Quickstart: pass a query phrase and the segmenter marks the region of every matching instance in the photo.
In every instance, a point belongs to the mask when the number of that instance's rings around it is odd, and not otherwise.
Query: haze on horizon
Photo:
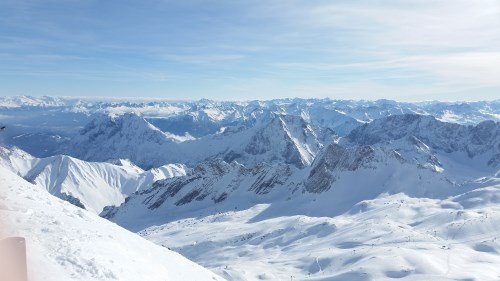
[[[68,1],[2,0],[0,4],[0,96],[25,95],[137,97],[163,98],[176,100],[208,98],[218,100],[245,100],[296,97],[306,98],[311,97],[339,99],[390,99],[402,101],[441,100],[491,100],[500,97],[500,1],[492,0],[475,1],[457,0],[422,0],[394,1],[382,0],[300,1],[296,0],[204,1],[198,0],[176,1],[164,0],[144,1]]]

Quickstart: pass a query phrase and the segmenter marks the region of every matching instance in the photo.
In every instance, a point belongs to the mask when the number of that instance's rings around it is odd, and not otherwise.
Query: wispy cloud
[[[244,58],[244,55],[234,54],[224,54],[192,55],[182,55],[175,54],[171,55],[164,55],[164,59],[177,62],[193,64],[199,64],[219,62],[238,60]]]
[[[376,93],[377,97],[404,99],[429,96],[445,99],[459,92],[463,95],[468,92],[484,98],[496,98],[491,94],[500,89],[500,6],[497,0],[470,1],[466,0],[367,0],[309,1],[303,0],[237,1],[221,0],[208,3],[200,0],[172,1],[131,2],[126,5],[119,1],[68,1],[56,0],[44,1],[43,5],[38,1],[18,1],[4,0],[0,5],[0,74],[19,73],[19,84],[8,89],[24,89],[25,81],[33,81],[43,88],[48,82],[42,82],[44,76],[64,76],[57,88],[64,88],[66,83],[96,92],[96,85],[79,81],[88,79],[110,80],[106,89],[123,87],[116,81],[127,81],[137,86],[154,81],[153,95],[168,92],[193,95],[193,98],[215,95],[236,98],[253,94],[267,97],[289,95],[301,96],[314,95],[322,96],[365,97],[367,92]],[[10,94],[7,90],[0,87],[0,94]],[[41,79],[33,80],[36,75]]]

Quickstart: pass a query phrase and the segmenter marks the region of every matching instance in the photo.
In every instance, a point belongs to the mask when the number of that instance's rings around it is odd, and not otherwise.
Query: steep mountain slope
[[[0,167],[0,187],[1,191],[0,212],[1,237],[12,236],[24,236],[27,242],[29,277],[32,281],[69,280],[207,280],[223,280],[214,274],[179,255],[145,240],[136,235],[86,211],[71,205],[52,196],[44,190],[27,182],[3,167]]]
[[[353,129],[364,123],[362,121],[358,120],[337,109],[326,107],[319,104],[312,104],[308,109],[302,110],[301,115],[305,117],[310,123],[316,126],[324,128],[328,128],[332,130],[337,134],[341,136],[345,136],[347,134]]]
[[[239,209],[251,206],[257,202],[267,202],[282,198],[290,194],[300,186],[300,179],[304,171],[298,169],[293,166],[284,164],[262,164],[252,168],[247,168],[234,162],[230,164],[220,159],[214,159],[203,163],[194,168],[187,176],[161,180],[154,183],[152,188],[132,194],[121,207],[111,207],[105,208],[101,215],[136,231],[153,224],[162,222],[173,217],[195,216],[206,211]]]
[[[482,155],[487,155],[487,164],[494,168],[500,163],[500,123],[492,121],[484,121],[475,126],[467,126],[438,121],[433,116],[427,116],[411,114],[397,115],[379,119],[361,126],[353,130],[345,139],[355,144],[368,145],[380,144],[385,145],[404,138],[411,138],[422,143],[432,149],[447,153],[464,153],[470,158],[480,157]]]
[[[68,156],[55,156],[41,159],[25,176],[26,179],[44,188],[52,194],[75,204],[96,213],[100,212],[105,205],[117,205],[124,201],[126,195],[135,191],[135,181],[137,174],[131,173],[117,166],[105,163],[94,163],[82,161]]]
[[[256,125],[256,131],[252,136],[242,151],[237,147],[233,147],[230,152],[226,153],[224,158],[228,161],[236,160],[245,163],[273,162],[273,160],[280,159],[285,163],[294,165],[299,168],[307,166],[311,164],[317,152],[321,149],[323,145],[314,128],[301,117],[289,115],[277,115],[272,118],[269,123],[260,124]],[[250,160],[241,161],[244,153],[247,154],[246,158],[254,158]]]
[[[144,168],[158,167],[166,163],[181,163],[193,165],[210,158],[221,157],[229,161],[236,161],[251,165],[255,165],[261,162],[282,162],[292,164],[298,167],[309,166],[316,154],[323,145],[322,141],[333,139],[333,134],[324,133],[319,136],[314,128],[299,116],[278,115],[272,114],[268,119],[264,119],[250,127],[233,127],[227,128],[219,133],[192,140],[175,139],[170,135],[164,133],[149,123],[143,118],[133,114],[125,114],[120,116],[101,117],[94,120],[86,126],[74,140],[66,152],[75,157],[92,161],[105,161],[109,159],[125,158]],[[106,148],[103,152],[102,146]]]
[[[166,164],[164,153],[168,151],[174,152],[171,145],[178,140],[164,133],[140,117],[134,114],[126,114],[119,116],[99,116],[86,125],[79,135],[72,140],[71,144],[64,152],[83,160],[98,161],[106,161],[112,159],[129,159],[137,165],[146,168],[156,167]]]
[[[20,149],[15,147],[11,148],[4,147],[0,145],[0,166],[1,166],[21,176],[26,175],[33,166],[38,160],[37,158],[24,151]]]
[[[36,158],[17,148],[8,149],[0,146],[0,164],[56,196],[95,213],[100,213],[105,206],[121,204],[127,196],[137,191],[150,188],[154,181],[171,177],[185,175],[187,168],[180,164],[169,164],[153,169],[145,171],[126,160],[117,160],[110,163],[86,162],[69,156],[61,155],[44,158]]]

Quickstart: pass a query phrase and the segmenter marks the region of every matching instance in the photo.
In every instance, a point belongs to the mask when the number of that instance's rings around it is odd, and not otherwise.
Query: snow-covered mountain
[[[313,126],[300,117],[291,115],[276,115],[268,122],[256,125],[249,140],[245,140],[243,148],[233,146],[230,151],[225,153],[224,158],[227,162],[235,160],[244,163],[274,162],[278,160],[285,163],[294,165],[299,168],[310,165],[317,153],[323,146],[324,137],[328,141],[333,140],[333,133],[325,136],[320,136]],[[251,158],[250,161],[245,159]]]
[[[271,163],[248,167],[235,162],[229,163],[221,159],[208,160],[194,168],[187,176],[159,181],[153,184],[153,188],[132,195],[122,207],[113,209],[113,215],[119,214],[121,208],[136,208],[137,206],[129,207],[137,203],[138,208],[153,210],[165,204],[173,208],[197,201],[206,203],[196,203],[196,210],[220,203],[232,196],[247,198],[256,198],[251,202],[261,202],[261,195],[276,190],[281,198],[291,198],[296,193],[320,193],[337,188],[338,182],[353,183],[360,185],[378,185],[375,195],[385,192],[397,193],[402,192],[418,196],[436,196],[453,195],[455,188],[473,179],[495,174],[500,142],[500,123],[486,121],[474,126],[459,125],[439,121],[432,117],[417,115],[400,115],[377,120],[357,128],[339,142],[333,142],[321,151],[310,166],[298,166],[293,163]],[[412,182],[411,186],[402,185],[396,175],[408,177],[405,181]],[[363,174],[370,175],[370,181],[366,183],[356,177]],[[256,143],[263,145],[270,142],[260,138]],[[135,210],[134,215],[141,216]]]
[[[114,205],[120,205],[126,197],[134,192],[149,188],[155,181],[166,178],[185,175],[187,168],[181,164],[169,164],[153,169],[145,171],[126,160],[117,160],[112,163],[88,162],[64,155],[55,156],[44,158],[36,158],[17,148],[9,149],[0,146],[0,165],[7,168],[54,195],[69,202],[98,214],[105,206]]]
[[[129,159],[139,166],[148,168],[160,166],[167,163],[165,155],[170,149],[172,144],[178,140],[164,133],[149,123],[143,118],[133,114],[126,114],[119,116],[103,115],[96,118],[84,127],[67,148],[62,151],[81,159],[95,161],[106,161],[112,159]]]
[[[345,139],[340,140],[339,144],[333,143],[322,152],[316,159],[306,184],[306,190],[314,192],[321,192],[330,188],[335,181],[338,174],[344,171],[356,171],[361,167],[368,167],[376,169],[391,162],[401,163],[395,165],[413,165],[420,169],[428,169],[446,177],[448,181],[458,183],[472,178],[491,175],[496,172],[500,157],[500,122],[484,121],[475,126],[454,124],[440,121],[431,116],[404,114],[378,119],[354,129]],[[408,194],[417,191],[417,186],[404,192]]]
[[[64,151],[69,154],[78,158],[93,161],[107,161],[108,159],[125,158],[144,168],[158,167],[166,163],[183,163],[192,165],[210,158],[221,157],[228,161],[237,161],[250,165],[255,165],[261,162],[282,162],[292,164],[298,167],[303,167],[309,165],[323,145],[322,141],[331,141],[334,136],[333,132],[317,130],[300,117],[288,115],[273,115],[249,127],[234,127],[226,128],[216,135],[211,135],[196,139],[183,138],[162,132],[143,118],[134,114],[126,114],[118,116],[100,116],[88,124]]]
[[[304,99],[281,99],[262,101],[228,102],[203,99],[198,101],[174,101],[162,99],[140,98],[93,98],[55,97],[5,96],[0,98],[0,109],[10,114],[19,110],[24,111],[46,109],[54,114],[59,111],[68,112],[82,112],[91,114],[102,113],[110,113],[114,114],[133,113],[151,118],[158,118],[156,126],[162,127],[175,134],[182,135],[187,132],[194,136],[198,137],[218,131],[217,126],[224,126],[241,121],[250,121],[268,112],[295,115],[307,114],[316,122],[330,124],[333,128],[343,124],[337,122],[343,119],[341,115],[345,116],[346,121],[358,120],[360,122],[367,122],[384,117],[409,113],[435,116],[439,120],[463,124],[476,124],[485,120],[499,120],[500,100],[471,102],[444,102],[434,101],[413,103],[388,100],[378,100],[374,101],[358,100]],[[338,118],[332,119],[336,114]]]
[[[497,169],[490,162],[497,150],[499,137],[496,133],[499,123],[486,122],[473,126],[449,124],[430,117],[414,115],[402,115],[374,121],[355,130],[339,142],[333,142],[322,150],[311,165],[299,169],[289,164],[267,164],[249,168],[237,163],[228,163],[220,159],[201,163],[186,176],[157,181],[151,189],[132,194],[121,206],[106,208],[101,215],[158,243],[171,246],[222,275],[234,280],[303,278],[307,277],[341,279],[409,277],[419,279],[437,276],[442,279],[453,279],[457,276],[491,279],[497,273],[487,264],[498,262],[497,248],[494,244],[498,230],[492,226],[500,219],[498,206],[499,184]],[[481,260],[460,259],[454,262],[459,267],[471,262],[477,266],[470,272],[455,269],[453,273],[446,269],[446,257],[453,251],[482,255]],[[401,260],[392,264],[369,260],[390,255],[398,249],[405,249],[397,255]],[[303,244],[314,245],[315,257],[302,254],[307,251]],[[204,230],[204,236],[189,235],[191,227]],[[475,214],[487,210],[491,220],[477,218]],[[258,254],[276,256],[278,260],[265,262]],[[474,224],[466,233],[459,233],[460,225]],[[411,259],[418,246],[429,250],[420,252],[417,259]],[[436,265],[432,267],[419,261],[431,257]],[[386,214],[391,208],[402,209],[402,213]],[[229,261],[237,256],[242,260],[237,265]],[[387,232],[396,233],[384,239],[380,238]],[[467,219],[457,222],[457,217],[464,214]],[[332,245],[328,252],[319,245]],[[209,254],[218,256],[217,260],[208,259]],[[367,224],[371,226],[368,232],[363,226]],[[371,132],[380,137],[373,140]],[[277,263],[281,271],[273,270]],[[284,254],[288,257],[281,259],[277,256]],[[417,240],[420,246],[409,242]],[[188,237],[181,237],[176,233],[182,233]],[[465,143],[473,146],[460,146]]]
[[[102,216],[160,245],[172,248],[230,280],[382,280],[396,278],[412,280],[497,280],[500,248],[497,239],[500,229],[500,173],[500,101],[466,103],[371,101],[347,101],[323,99],[289,99],[241,102],[140,100],[103,100],[23,97],[18,99],[0,99],[0,122],[11,122],[0,136],[0,143],[11,146],[0,146],[0,165],[34,183],[36,187]],[[13,147],[17,142],[36,156]]]
[[[398,140],[407,139],[411,142],[418,143],[424,151],[430,149],[440,152],[459,154],[461,153],[472,159],[484,157],[485,163],[495,169],[500,164],[500,122],[488,121],[484,121],[474,126],[471,125],[467,126],[457,124],[438,121],[434,117],[411,114],[406,114],[382,118],[361,126],[353,130],[346,138],[350,142],[363,145],[373,145],[377,144],[388,145],[394,145]]]
[[[499,197],[500,189],[498,175],[457,183],[451,182],[448,174],[405,161],[395,154],[391,157],[383,150],[362,146],[355,151],[333,144],[311,169],[297,170],[290,165],[272,166],[249,169],[237,164],[228,164],[220,160],[202,164],[185,177],[163,180],[155,183],[153,188],[134,194],[120,207],[107,208],[101,215],[132,230],[157,243],[173,248],[231,280],[282,279],[293,277],[300,280],[308,277],[345,280],[357,280],[364,277],[379,279],[401,277],[420,279],[438,278],[444,280],[466,277],[493,280],[497,275],[494,264],[499,262],[497,237],[500,230],[496,227],[500,221]],[[324,166],[328,182],[327,188],[320,184],[317,170]],[[389,263],[383,262],[391,257],[398,257]],[[450,255],[457,257],[449,264]],[[432,260],[431,265],[425,260]]]
[[[294,212],[306,212],[307,214],[330,215],[330,211],[320,210],[308,205],[305,210],[300,207],[305,198],[315,200],[319,197],[327,197],[332,203],[336,202],[338,210],[347,211],[348,208],[362,200],[374,198],[384,193],[395,193],[404,192],[409,195],[438,197],[449,196],[456,193],[466,181],[454,182],[450,179],[456,180],[453,173],[443,172],[445,168],[423,165],[412,160],[407,160],[395,151],[390,149],[370,146],[346,147],[333,143],[325,149],[312,166],[300,169],[288,164],[263,164],[250,168],[234,162],[230,164],[220,159],[211,160],[198,165],[186,176],[156,181],[151,188],[131,195],[126,202],[118,207],[110,207],[105,209],[101,215],[135,231],[172,219],[213,213],[215,210],[224,211],[250,207],[259,203],[275,204],[289,206],[280,211],[284,215]],[[357,190],[351,190],[354,185]],[[487,171],[481,175],[488,175]]]
[[[61,153],[59,148],[78,135],[81,129],[92,120],[101,115],[122,115],[126,113],[133,113],[143,117],[150,123],[165,133],[169,133],[173,138],[188,139],[214,135],[228,127],[250,127],[274,114],[300,116],[308,123],[317,128],[332,130],[338,135],[345,136],[354,128],[361,124],[389,116],[409,113],[414,114],[431,115],[442,121],[472,125],[485,120],[500,121],[500,101],[466,102],[457,102],[451,103],[437,102],[406,103],[387,100],[369,101],[336,100],[324,99],[286,99],[263,101],[231,102],[203,100],[197,101],[172,101],[157,99],[117,99],[53,97],[0,97],[0,124],[8,125],[9,129],[0,138],[0,143],[11,146],[16,146],[38,157],[46,157]]]
[[[64,280],[159,280],[224,280],[208,270],[165,248],[154,244],[126,230],[95,215],[56,198],[37,186],[29,183],[7,169],[0,166],[0,188],[1,192],[0,203],[0,237],[15,236],[25,237],[27,243],[29,280],[37,281]]]
[[[230,164],[220,159],[214,159],[200,164],[185,176],[162,180],[155,182],[152,188],[132,194],[120,207],[111,207],[105,208],[101,215],[127,227],[135,231],[141,230],[147,226],[177,217],[195,216],[206,211],[210,212],[214,210],[230,210],[250,207],[258,202],[268,202],[285,198],[299,189],[304,170],[299,170],[295,166],[286,164],[262,164],[252,168],[248,168],[235,162]]]

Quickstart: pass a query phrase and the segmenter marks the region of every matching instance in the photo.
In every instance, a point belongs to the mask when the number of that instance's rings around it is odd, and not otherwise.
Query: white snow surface
[[[56,198],[37,186],[27,182],[4,167],[0,167],[0,225],[5,226],[0,231],[0,237],[13,236],[26,237],[28,258],[29,280],[36,281],[85,280],[128,280],[132,281],[143,280],[153,281],[178,280],[224,280],[208,270],[165,248],[156,245],[114,224],[95,215]]]
[[[106,206],[119,205],[124,201],[126,197],[134,192],[150,188],[154,181],[172,177],[185,175],[187,168],[181,164],[169,164],[145,171],[126,160],[115,160],[110,163],[104,162],[88,162],[64,155],[60,155],[44,158],[36,158],[17,148],[8,149],[0,146],[0,164],[58,197],[70,200],[77,200],[76,204],[97,214]]]
[[[413,280],[499,280],[500,276],[500,180],[496,179],[490,185],[444,199],[411,197],[402,193],[381,195],[371,200],[363,200],[341,215],[331,216],[318,216],[301,213],[294,215],[285,215],[268,204],[258,204],[247,209],[216,212],[210,215],[189,217],[146,229],[140,232],[142,236],[158,244],[170,247],[230,280],[390,280],[394,279]],[[325,212],[336,209],[335,204],[318,198],[308,204]],[[283,208],[298,207],[294,204],[283,205]]]

